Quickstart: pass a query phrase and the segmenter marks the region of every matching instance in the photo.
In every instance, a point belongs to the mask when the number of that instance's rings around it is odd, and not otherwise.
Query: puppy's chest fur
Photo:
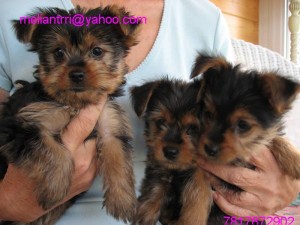
[[[154,181],[157,179],[157,183],[165,185],[166,194],[162,208],[160,218],[160,222],[163,224],[168,224],[178,220],[179,219],[182,207],[182,194],[185,187],[192,178],[196,170],[196,167],[192,167],[188,169],[180,171],[181,170],[172,170],[164,169],[163,167],[159,166],[148,165],[145,172],[145,178]],[[155,181],[149,185],[156,185]],[[151,188],[153,187],[148,187]]]
[[[62,133],[71,120],[78,115],[80,109],[58,103],[53,100],[44,90],[40,82],[38,81],[31,83],[27,83],[21,88],[16,90],[16,92],[11,96],[7,102],[3,103],[3,107],[0,114],[1,125],[0,134],[0,146],[3,146],[13,141],[15,147],[15,151],[9,153],[10,157],[13,161],[17,161],[24,155],[35,154],[28,151],[34,151],[34,148],[26,148],[26,144],[29,140],[38,139],[41,137],[40,133],[45,131],[49,135],[53,136],[58,143],[62,143],[61,136]],[[107,121],[111,121],[118,116],[116,115],[122,112],[121,108],[113,101],[113,97],[112,96],[104,106],[103,111],[94,129],[86,139],[86,140],[98,137],[101,140],[101,135],[110,136],[112,131],[111,124]],[[4,178],[7,168],[7,162],[0,154],[0,179]],[[120,93],[120,89],[117,92],[113,94],[116,98]]]

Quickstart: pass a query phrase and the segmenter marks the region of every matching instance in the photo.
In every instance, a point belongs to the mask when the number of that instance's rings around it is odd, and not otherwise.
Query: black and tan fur
[[[157,81],[149,82],[141,86],[132,89],[132,97],[134,109],[139,117],[142,117],[145,122],[145,138],[148,149],[147,162],[145,174],[141,189],[141,193],[135,224],[148,225],[155,225],[158,220],[164,225],[169,224],[185,225],[206,224],[207,219],[212,201],[211,196],[211,189],[207,181],[205,183],[205,176],[201,169],[197,168],[196,161],[199,141],[202,131],[198,117],[197,119],[196,97],[199,90],[197,83],[187,83],[177,80],[162,79]]]
[[[282,131],[283,125],[282,118],[286,112],[290,109],[292,103],[300,91],[300,85],[296,82],[290,79],[284,77],[274,72],[258,72],[254,70],[242,70],[239,65],[234,66],[221,57],[214,57],[206,55],[199,55],[194,66],[191,77],[195,77],[199,74],[203,74],[199,97],[200,101],[200,106],[203,110],[200,115],[204,132],[201,137],[199,147],[201,156],[206,159],[216,163],[234,164],[238,166],[245,166],[254,169],[256,168],[246,163],[252,155],[266,146],[269,147],[283,172],[295,179],[300,179],[300,155],[296,149],[282,136]]]
[[[0,174],[3,179],[8,163],[12,163],[17,167],[24,170],[36,184],[35,193],[39,204],[46,210],[52,207],[63,199],[69,190],[74,164],[72,157],[61,141],[61,134],[69,123],[77,114],[79,110],[90,104],[96,104],[103,95],[108,95],[109,99],[106,103],[93,133],[89,138],[96,138],[97,158],[99,174],[103,177],[104,202],[107,212],[116,218],[125,221],[131,221],[135,213],[136,203],[134,184],[134,178],[131,158],[132,148],[130,143],[132,139],[130,127],[122,109],[114,102],[113,98],[121,94],[121,87],[124,82],[124,76],[128,70],[124,60],[130,48],[136,44],[137,29],[138,25],[102,24],[78,27],[69,24],[33,25],[25,25],[15,20],[13,24],[19,41],[30,44],[30,50],[38,53],[39,61],[36,73],[37,81],[30,84],[23,83],[24,87],[16,91],[3,106],[1,114],[0,127]],[[122,17],[129,14],[123,9],[112,5],[104,8],[99,7],[91,10],[86,10],[78,7],[70,11],[54,8],[36,9],[30,16],[39,14],[47,17],[59,15],[68,16],[80,13],[86,16],[97,16]],[[67,207],[68,203],[52,211],[36,221],[30,225],[53,224]],[[15,222],[14,224],[24,224]]]

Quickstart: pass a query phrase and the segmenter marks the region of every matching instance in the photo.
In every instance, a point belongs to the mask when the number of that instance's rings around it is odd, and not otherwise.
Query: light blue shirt
[[[152,48],[142,63],[135,69],[126,75],[127,79],[127,83],[125,89],[125,96],[118,98],[118,102],[125,110],[128,114],[134,130],[134,167],[136,178],[136,188],[138,192],[145,167],[144,162],[146,158],[146,149],[143,134],[143,125],[142,121],[138,119],[132,109],[130,101],[128,89],[134,85],[139,85],[148,80],[158,79],[163,76],[167,75],[172,78],[177,78],[188,80],[192,65],[194,61],[198,51],[223,55],[229,59],[232,57],[229,34],[224,19],[219,10],[209,0],[165,0],[163,15],[158,35]],[[38,61],[36,53],[27,52],[25,45],[17,41],[9,21],[13,19],[17,19],[28,14],[35,7],[58,7],[66,9],[70,9],[74,7],[70,0],[8,0],[1,3],[0,12],[0,87],[10,92],[13,86],[13,82],[19,79],[33,81],[33,65],[37,64]],[[102,209],[102,203],[101,178],[97,178],[90,190],[79,199],[64,215],[57,223],[59,225],[84,225],[82,224],[96,225],[103,224],[107,225],[124,224],[105,214],[105,209]]]

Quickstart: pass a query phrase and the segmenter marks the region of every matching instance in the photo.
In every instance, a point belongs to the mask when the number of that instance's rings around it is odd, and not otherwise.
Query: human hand
[[[206,162],[201,159],[199,161],[199,166],[207,171],[229,183],[238,186],[245,191],[238,193],[227,190],[221,187],[220,184],[214,176],[209,176],[212,185],[216,191],[213,196],[215,202],[223,212],[229,215],[238,217],[267,216],[289,205],[296,197],[300,190],[300,181],[295,180],[282,173],[273,155],[269,149],[265,148],[250,159],[250,163],[256,166],[255,170],[227,165],[223,165]]]
[[[84,142],[93,129],[106,101],[106,96],[99,103],[98,105],[92,105],[82,109],[77,117],[73,119],[67,127],[62,135],[62,140],[64,144],[71,152],[75,163],[75,168],[69,193],[60,204],[61,204],[84,191],[88,190],[91,185],[96,174],[96,166],[95,157],[96,149],[94,140],[89,140]],[[30,222],[35,220],[46,213],[38,204],[33,190],[36,184],[34,184],[32,180],[29,179],[25,171],[15,167],[13,164],[9,164],[7,172],[3,180],[0,184],[0,220],[19,221]]]

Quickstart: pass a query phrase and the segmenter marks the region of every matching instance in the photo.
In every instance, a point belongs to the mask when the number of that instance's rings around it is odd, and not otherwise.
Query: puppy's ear
[[[195,82],[198,86],[199,90],[198,88],[198,91],[196,99],[196,103],[199,103],[203,98],[203,97],[205,90],[205,81],[204,79],[200,80],[198,78]]]
[[[195,61],[194,66],[193,66],[190,78],[193,78],[199,75],[200,74],[204,73],[209,70],[212,69],[219,71],[225,70],[231,67],[231,64],[227,62],[225,58],[220,56],[218,57],[214,57],[207,55],[203,54],[199,54]]]
[[[13,20],[12,22],[14,30],[16,34],[17,38],[20,42],[27,43],[28,43],[31,41],[33,33],[37,26],[36,24],[29,24],[25,16],[23,19],[21,17],[20,20]]]
[[[155,89],[158,85],[158,82],[157,82],[153,81],[155,82],[150,82],[143,84],[145,85],[134,87],[131,90],[131,92],[132,104],[136,113],[138,117],[142,117],[146,111],[147,109],[148,104]]]
[[[119,26],[121,31],[125,37],[125,43],[127,47],[131,47],[137,44],[137,37],[140,32],[140,28],[141,28],[139,24],[131,24],[128,20],[128,23],[127,24],[123,23],[123,18],[125,17],[130,18],[131,15],[126,11],[124,7],[119,7],[116,5],[111,5],[110,7],[109,5],[109,10],[116,16],[118,17],[120,21]]]
[[[30,18],[36,17],[34,18],[41,17],[44,15],[47,9],[45,9],[37,7],[37,8],[34,9],[32,13],[27,15],[27,16],[20,17],[19,20],[13,20],[12,22],[13,28],[16,34],[17,38],[20,42],[27,43],[31,42],[32,38],[34,32],[38,26],[38,23],[32,24]]]
[[[266,73],[261,75],[260,80],[261,78],[261,88],[264,95],[268,98],[271,105],[277,113],[282,114],[286,112],[290,107],[292,103],[300,92],[300,84],[290,79],[280,76],[275,73]]]

